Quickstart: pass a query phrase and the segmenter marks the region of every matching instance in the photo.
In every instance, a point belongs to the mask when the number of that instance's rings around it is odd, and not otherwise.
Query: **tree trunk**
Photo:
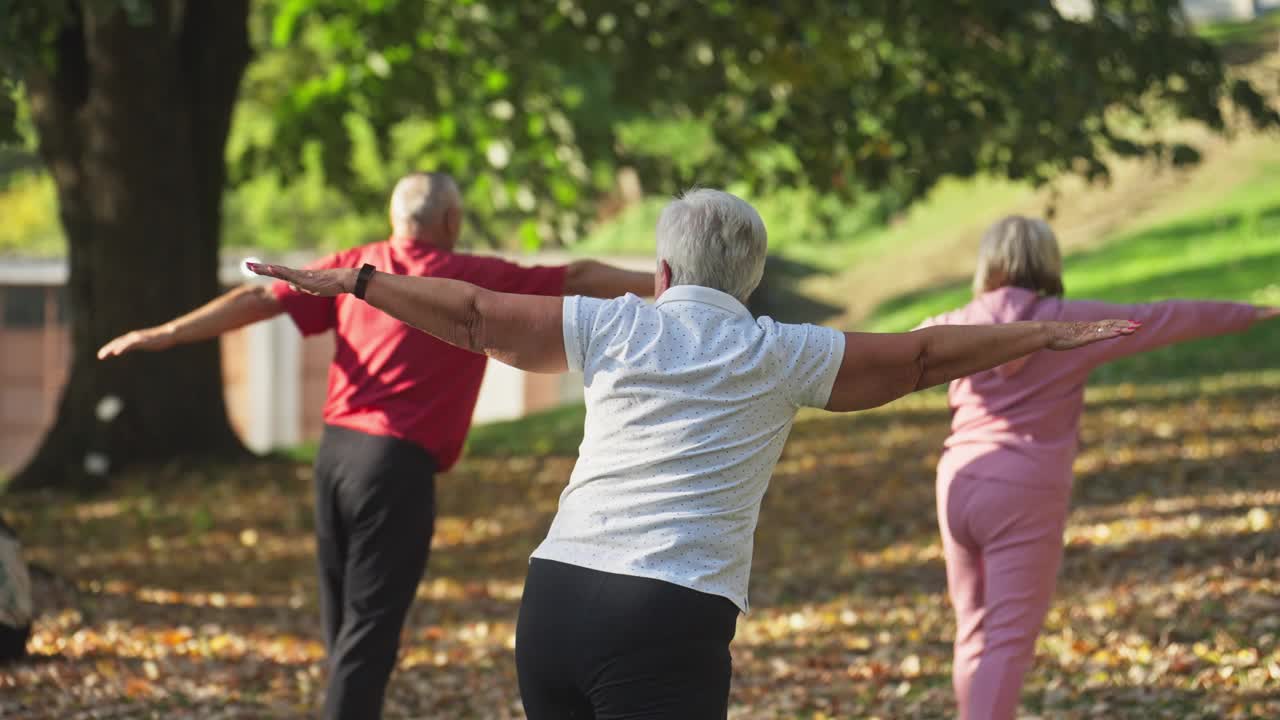
[[[56,181],[61,219],[68,239],[70,324],[74,358],[55,422],[33,459],[13,480],[13,488],[92,487],[106,474],[131,464],[179,456],[243,455],[247,452],[230,427],[224,406],[219,350],[216,342],[98,362],[94,353],[104,342],[131,329],[158,324],[211,299],[220,290],[217,278],[221,196],[225,182],[224,148],[240,80],[250,55],[247,32],[248,0],[153,0],[154,16],[139,24],[108,3],[80,2],[77,17],[57,38],[55,67],[26,78],[43,158]]]

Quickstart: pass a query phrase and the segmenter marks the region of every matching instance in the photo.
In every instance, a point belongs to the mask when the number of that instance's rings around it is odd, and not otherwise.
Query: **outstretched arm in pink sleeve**
[[[1089,320],[1109,318],[1128,318],[1142,323],[1142,331],[1125,343],[1105,343],[1092,346],[1081,351],[1079,355],[1088,355],[1093,364],[1100,364],[1181,342],[1246,331],[1257,321],[1275,316],[1275,309],[1239,303],[1211,301],[1170,300],[1154,303],[1126,305],[1089,301],[1066,301],[1062,320]]]

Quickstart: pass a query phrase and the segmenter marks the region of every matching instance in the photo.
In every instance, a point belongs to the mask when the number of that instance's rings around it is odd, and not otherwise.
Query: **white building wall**
[[[303,342],[291,320],[283,315],[260,325],[268,331],[271,350],[275,356],[268,370],[272,379],[272,405],[269,411],[269,436],[267,440],[272,448],[296,446],[302,441],[302,375],[303,369],[302,354]]]
[[[1262,6],[1270,3],[1252,0],[1184,0],[1184,8],[1189,18],[1196,22],[1207,22],[1225,20],[1246,20],[1255,17],[1256,13],[1267,9]]]
[[[525,413],[524,390],[524,372],[499,362],[490,360],[488,364],[473,417],[473,422],[480,423],[515,419],[521,417]]]
[[[1248,20],[1262,13],[1280,9],[1280,0],[1184,0],[1183,7],[1189,18],[1194,22],[1208,22],[1228,20]],[[1094,0],[1053,0],[1053,4],[1064,17],[1070,18],[1087,19],[1093,16]]]

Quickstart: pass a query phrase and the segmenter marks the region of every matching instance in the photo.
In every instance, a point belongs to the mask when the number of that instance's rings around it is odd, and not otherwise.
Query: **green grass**
[[[1154,227],[1115,237],[1096,250],[1067,257],[1065,261],[1065,283],[1070,297],[1129,303],[1174,298],[1222,299],[1262,303],[1277,303],[1280,279],[1280,163],[1261,166],[1256,175],[1217,206],[1178,217]],[[1183,344],[1102,368],[1096,377],[1104,382],[1164,381],[1232,371],[1263,370],[1280,364],[1280,324],[1268,324],[1245,334]],[[962,305],[971,298],[967,282],[959,281],[889,300],[877,309],[867,326],[874,331],[902,331],[923,319]]]
[[[313,463],[318,449],[318,441],[310,441],[295,446],[273,450],[266,455],[273,460],[304,463]]]
[[[1271,11],[1254,20],[1234,21],[1222,21],[1203,24],[1195,31],[1202,37],[1222,46],[1256,45],[1274,39],[1275,34],[1280,33],[1280,12]]]
[[[513,456],[542,456],[546,455],[575,456],[582,439],[585,409],[582,405],[570,405],[514,420],[479,425],[473,428],[467,442],[466,455],[474,457]]]
[[[1173,218],[1154,227],[1117,236],[1096,250],[1067,257],[1065,280],[1071,296],[1119,302],[1140,302],[1172,297],[1232,299],[1280,305],[1280,162],[1262,166],[1257,175],[1217,205]],[[1102,385],[1135,382],[1207,391],[1227,373],[1245,371],[1252,377],[1268,377],[1273,385],[1280,356],[1280,322],[1239,335],[1179,345],[1104,367],[1096,374]],[[585,410],[581,405],[572,405],[514,420],[476,426],[469,435],[468,457],[574,456],[581,441]],[[876,234],[859,251],[865,253],[908,253],[912,243],[954,227],[955,223],[967,221],[975,200],[958,185],[942,189],[929,200],[932,210],[913,213],[897,226]],[[866,329],[883,332],[907,330],[922,319],[964,304],[971,298],[967,281],[958,281],[887,301],[875,312]],[[1019,196],[1017,186],[992,186],[985,191],[989,198]],[[306,460],[314,456],[314,446],[291,451],[287,457]]]
[[[582,437],[585,409],[581,404],[566,406],[530,415],[520,419],[475,425],[469,434],[464,455],[471,457],[551,456],[576,456]],[[269,457],[276,460],[307,463],[313,463],[319,443],[310,442],[272,452]]]
[[[973,222],[973,207],[1008,207],[1035,194],[1028,185],[1001,180],[980,178],[969,180],[944,180],[922,201],[913,205],[908,211],[886,223],[873,197],[848,207],[804,189],[784,190],[758,197],[742,194],[756,205],[767,226],[771,253],[828,271],[840,270],[854,263],[889,254],[902,247],[918,245]],[[659,214],[669,198],[652,197],[622,213],[618,218],[597,228],[592,234],[570,248],[573,252],[591,255],[651,255],[654,251],[654,232]],[[741,193],[739,187],[728,190]]]

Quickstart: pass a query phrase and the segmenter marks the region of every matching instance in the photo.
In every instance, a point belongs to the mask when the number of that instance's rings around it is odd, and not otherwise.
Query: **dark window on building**
[[[16,285],[0,288],[0,303],[3,307],[3,324],[4,328],[23,329],[38,329],[44,327],[46,314],[46,286],[28,286]]]

